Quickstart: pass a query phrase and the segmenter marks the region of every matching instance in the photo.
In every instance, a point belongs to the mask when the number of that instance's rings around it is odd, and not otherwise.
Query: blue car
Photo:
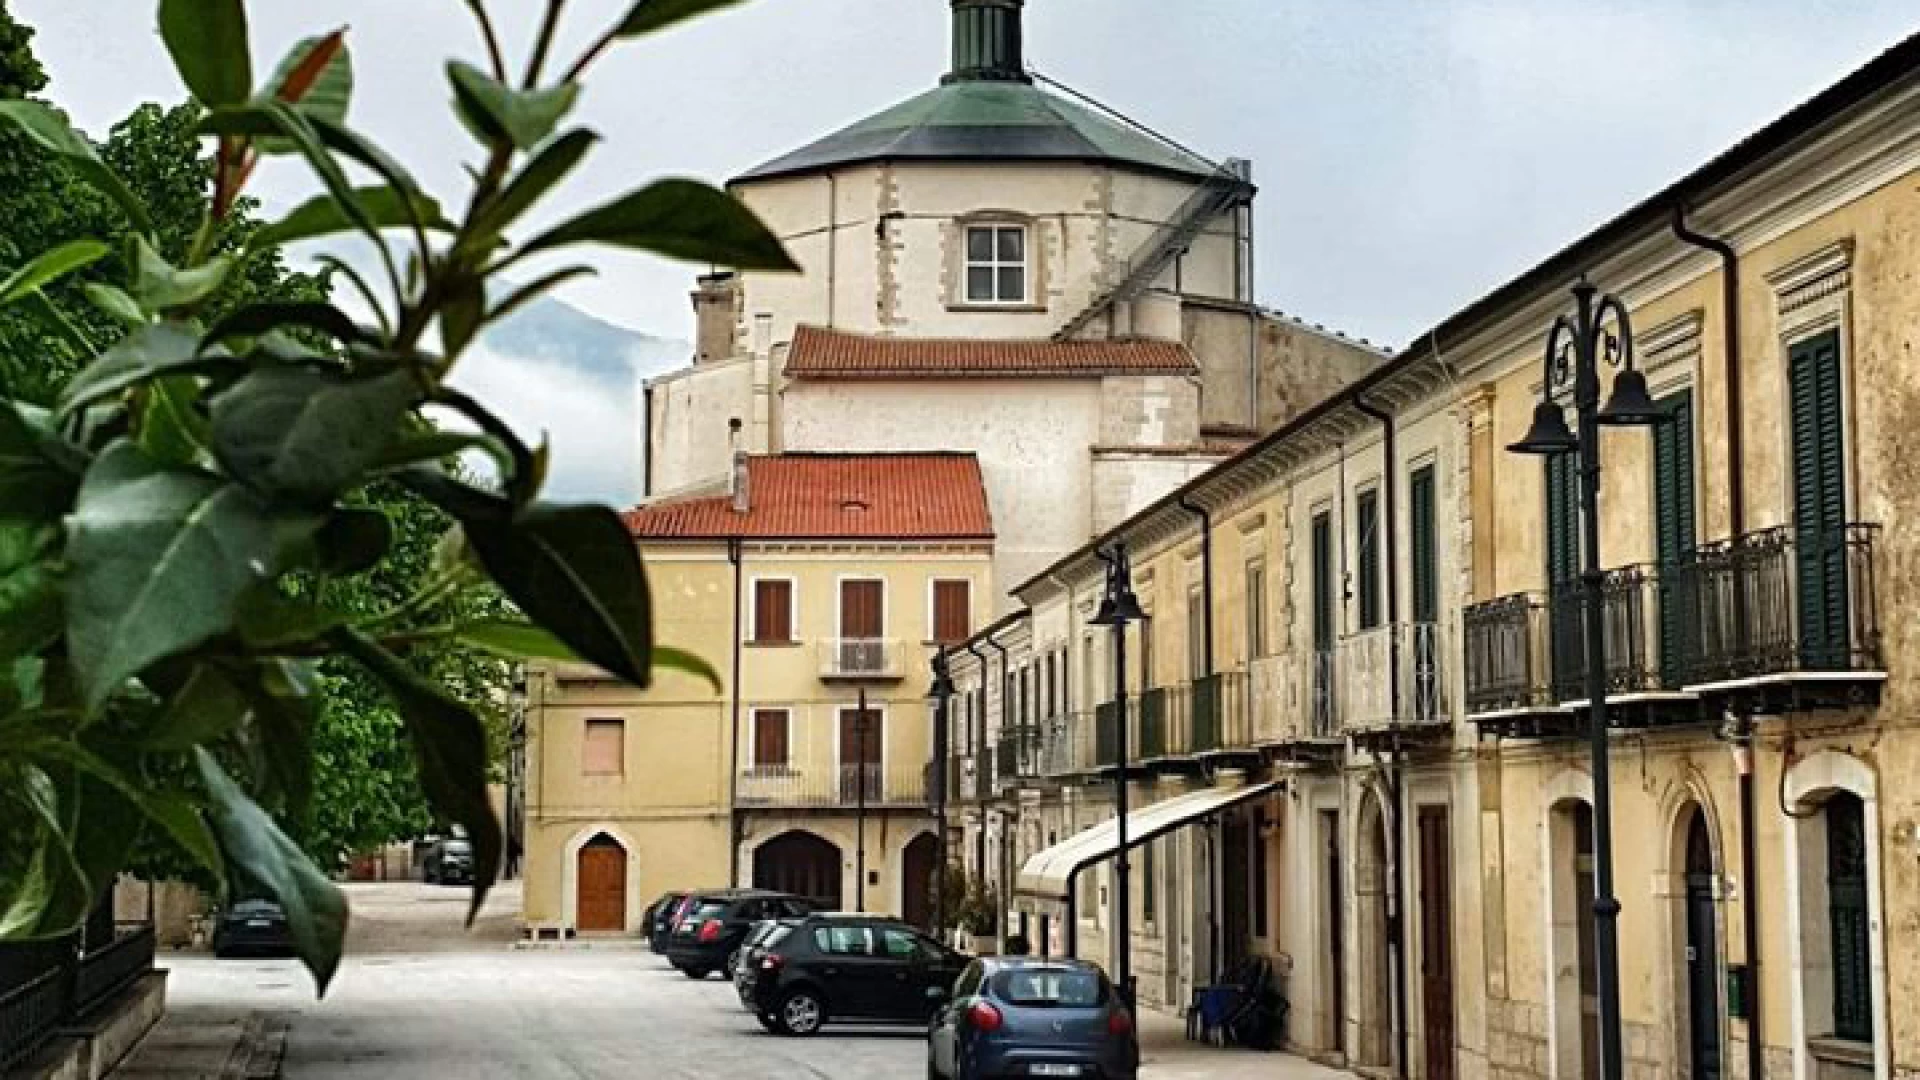
[[[950,995],[938,988],[927,991],[938,1007],[929,1030],[928,1077],[946,1080],[978,1080],[989,1077],[1067,1077],[1106,1080],[1135,1080],[1139,1065],[1139,1049],[1132,1016],[1100,968],[1084,961],[990,956],[972,962],[956,982]]]

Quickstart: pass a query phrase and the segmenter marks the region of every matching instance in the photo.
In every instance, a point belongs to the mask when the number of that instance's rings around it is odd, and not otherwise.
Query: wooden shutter
[[[620,719],[587,719],[585,726],[582,747],[582,772],[586,775],[620,775],[624,773],[624,721]]]
[[[933,582],[933,624],[935,641],[944,644],[956,644],[965,640],[971,634],[971,603],[970,582],[966,580],[942,580]]]
[[[1690,588],[1683,568],[1690,563],[1697,543],[1693,448],[1693,412],[1691,391],[1682,391],[1660,402],[1662,421],[1653,428],[1655,488],[1656,552],[1660,585],[1660,658],[1663,683],[1674,688],[1684,682],[1696,650],[1691,646],[1694,632],[1686,590]]]
[[[1801,658],[1804,665],[1816,668],[1845,667],[1849,660],[1848,610],[1845,538],[1846,513],[1843,420],[1838,331],[1830,331],[1793,346],[1789,356],[1793,437],[1795,539]]]
[[[845,640],[873,640],[884,636],[884,584],[876,580],[848,580],[841,583],[840,637]]]
[[[1356,507],[1356,526],[1358,533],[1358,614],[1360,629],[1371,629],[1382,622],[1381,587],[1381,526],[1378,490],[1368,490],[1359,495]]]
[[[1434,466],[1425,464],[1412,473],[1409,484],[1409,507],[1411,534],[1411,555],[1412,617],[1414,622],[1431,623],[1437,620],[1439,589],[1437,558],[1437,515]]]
[[[1312,613],[1313,645],[1318,651],[1332,648],[1335,634],[1333,564],[1333,532],[1330,512],[1323,511],[1314,515],[1312,522]]]
[[[1580,573],[1579,494],[1578,455],[1573,453],[1562,453],[1546,457],[1547,576],[1550,585],[1559,585],[1577,581]]]
[[[1845,792],[1834,795],[1826,805],[1827,872],[1832,963],[1833,1036],[1865,1043],[1873,1041],[1868,890],[1863,805],[1857,797]]]
[[[789,725],[789,711],[784,709],[760,709],[754,711],[754,767],[761,769],[784,769],[790,765]]]
[[[754,584],[755,607],[753,641],[757,643],[779,644],[793,641],[792,612],[792,582],[784,580],[757,579]]]

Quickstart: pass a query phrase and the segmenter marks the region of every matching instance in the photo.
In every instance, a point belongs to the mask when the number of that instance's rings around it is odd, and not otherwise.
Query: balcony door
[[[1846,512],[1842,389],[1838,331],[1829,331],[1792,346],[1789,356],[1792,429],[1793,488],[1799,649],[1801,664],[1814,669],[1845,668],[1850,662],[1848,595],[1845,536]]]
[[[883,799],[881,765],[883,758],[883,734],[882,713],[877,709],[842,708],[840,712],[840,746],[841,799],[844,803],[877,802]]]
[[[839,611],[839,668],[845,674],[880,673],[885,666],[884,647],[884,582],[874,579],[845,579],[840,582]]]
[[[1697,543],[1693,440],[1693,406],[1691,390],[1683,390],[1658,403],[1662,421],[1653,428],[1656,553],[1659,585],[1659,659],[1662,684],[1670,689],[1684,683],[1693,654],[1691,612],[1693,598],[1686,591],[1691,583],[1683,570],[1692,560]]]

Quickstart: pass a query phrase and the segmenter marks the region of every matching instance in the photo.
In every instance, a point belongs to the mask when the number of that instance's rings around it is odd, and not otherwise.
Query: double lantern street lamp
[[[1115,784],[1117,866],[1115,875],[1118,916],[1114,921],[1113,959],[1115,980],[1130,1009],[1135,1002],[1130,960],[1131,928],[1129,839],[1128,834],[1128,795],[1129,763],[1126,662],[1126,625],[1146,618],[1131,585],[1130,559],[1124,542],[1117,541],[1095,553],[1107,566],[1105,587],[1099,610],[1089,624],[1111,628],[1114,681],[1114,719],[1117,774]]]
[[[1620,1080],[1622,1067],[1617,921],[1620,906],[1613,889],[1608,725],[1606,715],[1603,575],[1599,561],[1600,426],[1647,426],[1658,422],[1662,416],[1650,395],[1645,375],[1634,368],[1630,322],[1627,308],[1615,295],[1603,295],[1583,277],[1572,288],[1575,312],[1558,316],[1547,337],[1542,395],[1526,437],[1507,448],[1512,453],[1550,456],[1576,454],[1580,477],[1582,615],[1585,656],[1585,690],[1590,713],[1588,724],[1594,804],[1593,811],[1594,888],[1593,911],[1601,1075],[1606,1080]],[[1601,405],[1599,367],[1602,362],[1620,368],[1605,404]],[[1562,406],[1553,399],[1570,389],[1576,413],[1577,430],[1569,431]]]

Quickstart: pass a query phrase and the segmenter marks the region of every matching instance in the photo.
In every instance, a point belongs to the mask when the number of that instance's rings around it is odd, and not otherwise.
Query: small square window
[[[1020,225],[967,226],[965,239],[966,259],[965,293],[967,302],[983,304],[1023,304],[1029,302],[1027,255],[1027,227]]]

